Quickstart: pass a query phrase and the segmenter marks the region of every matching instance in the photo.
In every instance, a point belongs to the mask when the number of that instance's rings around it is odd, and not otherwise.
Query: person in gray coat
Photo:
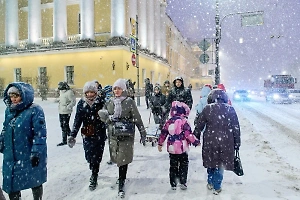
[[[202,153],[203,165],[207,170],[208,177],[207,180],[207,189],[213,190],[214,194],[220,193],[224,170],[234,170],[234,151],[239,149],[241,143],[240,136],[240,127],[238,118],[234,108],[228,104],[228,96],[222,89],[213,89],[208,96],[208,105],[205,106],[202,112],[198,114],[194,122],[195,128],[194,133],[199,139],[203,130],[203,142]]]
[[[69,123],[71,115],[72,111],[73,113],[73,108],[76,104],[76,98],[73,91],[70,89],[69,85],[65,82],[59,82],[58,85],[58,89],[60,92],[58,109],[59,111],[59,118],[60,124],[62,131],[62,142],[56,145],[58,146],[62,146],[67,144],[67,136],[69,136],[71,131],[70,128]]]
[[[117,164],[119,168],[119,180],[118,178],[119,186],[119,196],[125,196],[124,186],[128,167],[128,164],[132,162],[133,158],[134,140],[135,136],[113,136],[113,130],[114,122],[122,119],[133,122],[139,130],[142,142],[145,143],[146,133],[144,125],[139,112],[136,105],[135,101],[131,98],[127,96],[126,87],[126,81],[123,79],[118,79],[113,85],[113,91],[114,95],[105,105],[103,109],[98,112],[101,120],[107,124],[109,144],[110,157],[112,162]]]

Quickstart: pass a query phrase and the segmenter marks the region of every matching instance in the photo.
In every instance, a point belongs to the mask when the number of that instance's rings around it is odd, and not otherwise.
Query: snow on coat
[[[222,90],[218,89],[215,89],[210,92],[211,103],[205,106],[202,112],[198,114],[194,122],[195,126],[195,134],[199,139],[201,136],[201,131],[203,131],[204,129],[203,136],[202,157],[203,161],[203,166],[206,168],[223,168],[229,170],[233,170],[234,150],[235,144],[238,148],[240,145],[240,128],[238,118],[236,113],[233,107],[226,103],[228,100],[226,93]]]
[[[59,103],[58,107],[59,111],[59,114],[71,114],[73,110],[73,108],[76,104],[76,98],[74,92],[71,90],[60,90]]]
[[[167,137],[168,137],[167,146],[167,151],[172,154],[181,154],[189,151],[189,145],[192,144],[196,147],[200,142],[195,136],[192,132],[189,122],[187,120],[188,114],[189,116],[190,111],[189,107],[184,103],[177,101],[172,102],[172,107],[170,113],[171,118],[167,120],[165,124],[162,129],[161,133],[158,140],[158,145],[162,146]]]
[[[39,186],[47,181],[47,159],[46,130],[46,124],[43,109],[38,105],[33,103],[34,97],[34,91],[31,85],[21,82],[16,82],[8,85],[4,93],[4,101],[7,106],[5,113],[5,118],[0,138],[0,149],[3,154],[3,164],[2,168],[3,178],[3,190],[7,193],[18,191]],[[11,108],[11,100],[7,93],[7,90],[14,85],[20,92],[22,100],[17,106]],[[32,167],[30,157],[33,153],[39,156],[39,165],[36,167]]]
[[[113,126],[113,122],[109,120],[109,116],[113,116],[114,112],[114,96],[105,105],[103,110],[99,111],[100,116],[102,121],[106,122],[107,126],[109,143],[110,157],[112,162],[116,163],[118,167],[124,165],[131,163],[133,159],[134,141],[134,136],[132,137],[128,136],[124,137],[116,137],[112,135]],[[141,138],[146,138],[146,133],[144,125],[142,119],[135,102],[132,98],[126,97],[121,103],[122,110],[120,118],[123,119],[134,122],[140,133]],[[122,96],[127,96],[127,93],[123,91]]]

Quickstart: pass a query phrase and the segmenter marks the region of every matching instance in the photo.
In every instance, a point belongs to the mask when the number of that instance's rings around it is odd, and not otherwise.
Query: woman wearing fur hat
[[[21,199],[21,190],[32,188],[33,200],[41,200],[43,193],[43,185],[47,180],[47,146],[46,141],[47,135],[45,118],[43,110],[40,106],[34,103],[34,90],[31,85],[21,82],[9,83],[4,93],[4,101],[7,107],[5,111],[5,118],[2,131],[0,137],[0,152],[3,153],[3,163],[2,167],[3,179],[3,190],[8,194],[10,199],[17,200]]]
[[[94,81],[85,83],[83,90],[84,96],[78,103],[72,130],[71,135],[68,139],[68,144],[71,148],[75,145],[77,133],[78,133],[80,129],[83,140],[83,146],[85,153],[85,157],[88,163],[89,163],[89,167],[92,172],[90,179],[90,184],[89,186],[90,190],[95,190],[97,186],[97,181],[100,164],[102,160],[103,153],[105,145],[106,138],[106,134],[105,125],[100,119],[98,115],[98,111],[103,108],[104,102],[97,94],[98,90]]]
[[[119,168],[119,177],[118,181],[119,187],[119,194],[122,198],[125,195],[124,188],[125,181],[127,173],[128,164],[132,162],[133,158],[134,141],[135,135],[129,136],[116,136],[113,134],[114,124],[119,121],[125,120],[129,122],[133,122],[138,129],[140,133],[143,145],[145,141],[146,133],[141,117],[135,102],[132,98],[127,98],[126,87],[126,81],[123,79],[118,79],[113,85],[113,90],[114,96],[105,105],[104,109],[99,111],[99,115],[102,121],[108,125],[108,131],[109,145],[110,155],[112,162],[116,163]]]

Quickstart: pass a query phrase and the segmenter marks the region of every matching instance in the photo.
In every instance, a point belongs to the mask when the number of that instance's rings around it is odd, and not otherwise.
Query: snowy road
[[[206,170],[202,167],[201,148],[190,147],[189,160],[188,191],[181,191],[179,188],[175,191],[170,190],[168,174],[169,162],[168,154],[163,146],[163,152],[159,153],[156,148],[149,144],[145,147],[139,144],[139,133],[136,138],[134,162],[129,165],[126,187],[126,199],[135,200],[147,199],[152,200],[157,199],[172,200],[176,199],[239,200],[296,200],[300,199],[300,162],[298,156],[300,152],[300,126],[299,122],[300,116],[300,104],[284,105],[278,105],[268,104],[260,99],[250,102],[233,102],[241,124],[242,142],[240,152],[245,173],[244,177],[238,177],[231,172],[225,171],[222,194],[215,196],[206,189]],[[99,185],[95,191],[90,192],[88,188],[90,173],[88,166],[85,160],[80,135],[77,136],[77,143],[72,150],[68,146],[55,147],[61,140],[57,109],[57,104],[52,99],[43,102],[38,99],[35,101],[42,106],[46,115],[48,134],[48,181],[44,186],[44,200],[83,200],[116,199],[117,190],[114,183],[117,178],[118,168],[114,165],[106,165],[109,158],[107,146],[102,160],[98,181]],[[139,109],[145,125],[148,123],[149,113],[142,97]],[[31,190],[22,191],[22,200],[32,200]],[[4,104],[0,102],[0,123],[2,123],[5,108]],[[193,92],[195,106],[199,98],[200,92]],[[192,110],[189,120],[192,125],[195,117],[195,111]],[[2,173],[0,180],[2,184]],[[2,153],[0,159],[2,160]]]

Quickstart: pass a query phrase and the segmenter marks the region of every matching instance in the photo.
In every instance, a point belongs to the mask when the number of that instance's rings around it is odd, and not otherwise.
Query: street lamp
[[[262,14],[263,16],[263,11],[242,12],[232,13],[230,13],[226,15],[220,20],[219,7],[219,0],[216,0],[216,11],[215,22],[216,26],[215,45],[215,59],[216,63],[215,72],[215,85],[218,85],[220,82],[220,75],[219,56],[219,46],[221,38],[221,29],[222,23],[226,17],[234,15],[240,15],[242,16],[241,21],[242,26],[247,26],[262,25],[263,23]]]

